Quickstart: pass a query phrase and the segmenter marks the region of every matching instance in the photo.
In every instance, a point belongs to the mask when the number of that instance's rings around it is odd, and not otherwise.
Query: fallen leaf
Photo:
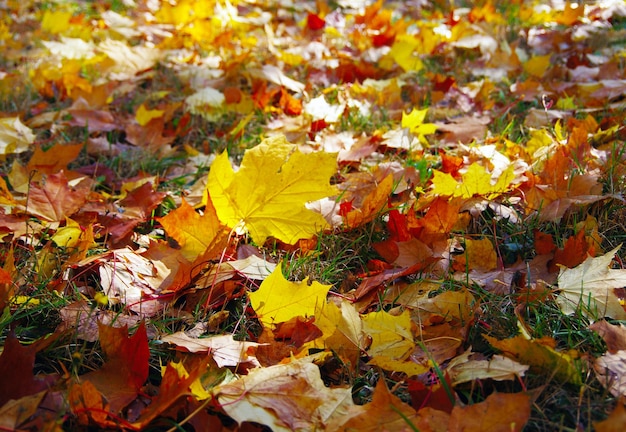
[[[47,176],[42,185],[33,184],[29,190],[27,208],[28,213],[48,221],[61,221],[77,212],[85,204],[86,198],[89,192],[89,188],[75,188],[70,186],[64,172],[52,174]]]
[[[615,351],[626,350],[626,327],[622,324],[616,325],[612,324],[605,320],[599,320],[590,325],[589,328],[599,334],[607,345],[607,350],[614,353]]]
[[[450,416],[449,431],[480,432],[488,431],[501,432],[505,432],[522,431],[530,418],[531,404],[531,398],[526,393],[493,393],[482,402],[463,407],[458,405],[454,407]]]
[[[626,350],[620,350],[613,353],[607,353],[596,359],[593,365],[598,380],[616,397],[622,397],[626,396]]]
[[[160,261],[151,260],[128,248],[112,250],[103,257],[99,259],[100,263],[99,269],[100,283],[105,294],[112,302],[125,304],[131,310],[144,316],[152,316],[164,308],[164,303],[154,296],[159,293],[162,282],[171,273],[171,269],[167,267]]]
[[[117,424],[111,417],[116,415],[111,412],[109,404],[97,388],[90,381],[86,380],[87,381],[77,382],[70,384],[68,394],[68,403],[71,411],[77,417],[78,423],[84,426],[95,425],[104,428],[114,428]]]
[[[363,325],[360,316],[352,304],[344,300],[339,307],[334,302],[326,302],[316,305],[314,325],[322,332],[322,336],[306,344],[302,349],[328,349],[335,353],[347,362],[353,367],[358,366],[358,359],[367,347],[366,335],[363,330]]]
[[[178,402],[181,397],[193,394],[191,388],[194,384],[207,369],[207,363],[206,358],[196,357],[181,367],[176,367],[170,363],[166,366],[157,395],[153,397],[146,409],[142,411],[140,416],[131,426],[138,430],[143,429],[156,418],[164,413]]]
[[[0,119],[0,154],[4,155],[23,152],[29,150],[30,145],[34,142],[36,138],[31,129],[21,123],[19,117],[6,117]]]
[[[40,405],[47,393],[47,391],[45,390],[38,393],[16,399],[12,399],[3,405],[0,405],[0,428],[8,430],[19,430],[21,425],[27,421],[36,414]]]
[[[388,175],[377,185],[373,191],[366,195],[360,207],[352,210],[345,215],[345,223],[348,228],[355,228],[371,221],[380,214],[380,213],[386,206],[393,189],[394,180],[392,175]]]
[[[563,352],[558,352],[551,347],[533,339],[529,340],[524,335],[519,335],[509,339],[501,340],[486,335],[482,336],[495,348],[501,351],[506,356],[523,364],[529,365],[531,371],[550,377],[554,376],[558,381],[578,385],[582,385],[582,379],[579,368],[574,364],[574,359],[570,354]]]
[[[626,424],[626,409],[624,406],[623,399],[619,399],[614,409],[605,420],[593,423],[594,428],[596,432],[622,432],[625,424]]]
[[[4,343],[4,348],[0,356],[0,374],[3,378],[0,381],[0,408],[11,399],[19,399],[23,397],[33,395],[49,388],[58,378],[53,375],[49,375],[41,377],[33,374],[36,354],[55,340],[58,336],[51,336],[46,339],[41,339],[29,345],[22,345],[12,333],[9,333]]]
[[[213,207],[208,203],[202,216],[197,212],[183,199],[180,207],[170,212],[164,217],[157,219],[163,226],[168,234],[174,238],[181,248],[181,253],[189,262],[193,263],[197,260],[208,261],[219,257],[227,245],[228,233],[225,228],[219,221]]]
[[[232,335],[222,335],[203,338],[194,338],[190,337],[184,332],[177,332],[163,337],[160,341],[172,344],[181,349],[193,353],[206,353],[212,356],[219,367],[233,366],[237,366],[241,363],[249,363],[257,367],[261,366],[255,356],[250,352],[260,344],[253,342],[235,341]]]
[[[208,191],[220,220],[231,228],[248,231],[256,245],[262,245],[268,237],[273,237],[288,244],[293,244],[299,239],[309,238],[328,225],[325,219],[319,214],[307,209],[304,204],[336,194],[335,188],[330,186],[329,181],[336,169],[336,155],[324,153],[303,154],[299,151],[282,136],[267,139],[245,153],[239,170],[235,173],[230,164],[227,153],[223,153],[215,159],[209,172]]]
[[[396,431],[401,432],[414,430],[419,427],[419,430],[430,430],[428,429],[423,429],[422,420],[413,408],[403,402],[389,391],[383,379],[379,379],[374,391],[373,397],[370,403],[360,406],[352,406],[342,417],[338,418],[329,426],[327,430],[332,431],[367,431],[371,432],[380,431]],[[439,420],[443,420],[448,417],[444,415],[435,417]]]
[[[529,368],[529,365],[523,365],[507,357],[499,355],[495,355],[490,359],[474,359],[471,351],[469,349],[461,355],[456,357],[449,362],[446,368],[446,372],[450,375],[453,386],[466,382],[484,379],[492,379],[497,381],[508,380],[512,380],[522,377]]]
[[[557,303],[564,314],[574,313],[580,308],[581,313],[593,321],[607,316],[618,320],[626,320],[626,312],[620,302],[614,290],[626,286],[626,270],[616,269],[610,269],[609,267],[616,253],[620,249],[621,245],[603,255],[595,258],[589,257],[581,264],[573,269],[561,268],[558,280],[558,288],[560,292],[556,298]]]
[[[165,112],[164,110],[157,110],[159,109],[151,110],[146,108],[145,104],[142,104],[137,110],[135,118],[137,122],[140,126],[145,126],[153,119],[162,117]]]
[[[41,145],[35,146],[34,152],[28,162],[27,168],[31,171],[36,171],[43,174],[54,174],[67,169],[67,165],[76,159],[84,147],[82,142],[77,144],[55,145],[44,150]]]
[[[307,278],[301,282],[291,282],[285,279],[282,273],[282,267],[280,263],[276,268],[261,284],[258,290],[248,294],[252,306],[256,313],[259,320],[264,326],[269,327],[276,323],[285,322],[294,317],[309,317],[315,314],[316,308],[326,303],[326,297],[331,286],[321,284],[315,281],[309,283]]]
[[[395,316],[384,311],[374,312],[364,315],[362,319],[364,331],[372,337],[372,343],[368,350],[369,355],[373,357],[380,356],[396,360],[405,360],[415,346],[411,329],[411,322],[409,310],[405,310],[402,314]]]
[[[223,410],[240,424],[245,421],[252,421],[269,427],[275,432],[287,432],[297,430],[323,430],[331,418],[340,418],[353,404],[350,388],[327,388],[321,379],[319,368],[308,360],[304,359],[286,364],[254,369],[247,375],[231,383],[218,386],[212,390],[214,396],[219,402]]]
[[[118,328],[99,324],[99,339],[106,358],[105,363],[101,368],[81,376],[80,378],[93,384],[106,399],[113,414],[117,413],[135,399],[148,377],[149,361],[150,354],[145,324],[142,322],[133,336],[128,337],[128,330],[126,326]]]
[[[492,181],[492,175],[481,165],[476,162],[469,166],[459,181],[450,175],[437,170],[433,170],[432,188],[430,192],[434,195],[452,197],[472,198],[474,196],[482,196],[492,199],[508,190],[511,186],[511,182],[515,179],[514,169],[514,165],[511,164],[496,180]]]
[[[428,123],[424,123],[425,118],[428,111],[428,108],[422,110],[414,109],[407,115],[404,111],[402,114],[401,126],[404,128],[408,128],[410,132],[417,136],[421,142],[426,142],[424,135],[434,134],[437,130],[438,126],[436,124]]]

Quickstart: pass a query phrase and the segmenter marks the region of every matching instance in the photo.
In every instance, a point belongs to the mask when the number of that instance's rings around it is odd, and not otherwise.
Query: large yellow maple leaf
[[[256,245],[262,245],[269,236],[292,245],[300,239],[309,238],[329,225],[322,215],[308,209],[304,204],[336,194],[336,189],[330,185],[330,179],[336,170],[336,155],[323,152],[303,154],[282,135],[264,140],[261,144],[245,152],[239,171],[234,172],[226,153],[219,155],[212,164],[208,179],[208,191],[220,220],[229,227],[241,232],[248,231]]]

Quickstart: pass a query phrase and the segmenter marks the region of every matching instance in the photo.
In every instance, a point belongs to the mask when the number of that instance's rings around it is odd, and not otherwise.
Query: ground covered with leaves
[[[626,331],[624,250],[619,249],[626,233],[625,182],[626,5],[618,0],[591,2],[485,1],[471,2],[338,0],[334,2],[243,0],[2,1],[0,12],[0,430],[83,430],[312,431],[406,431],[620,430],[626,421]]]

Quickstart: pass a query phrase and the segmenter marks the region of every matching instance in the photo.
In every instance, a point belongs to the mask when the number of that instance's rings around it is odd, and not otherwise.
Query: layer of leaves
[[[614,430],[623,420],[625,342],[620,320],[625,320],[622,241],[624,229],[624,5],[619,2],[477,2],[459,7],[452,2],[312,1],[295,2],[202,0],[46,3],[6,1],[0,5],[0,423],[1,429],[149,429],[240,430],[261,425],[277,430],[534,430],[583,429]]]

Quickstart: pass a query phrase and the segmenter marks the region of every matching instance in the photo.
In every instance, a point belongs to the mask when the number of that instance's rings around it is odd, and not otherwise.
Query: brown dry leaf
[[[464,117],[456,118],[444,123],[438,122],[434,123],[437,127],[438,132],[443,133],[442,141],[451,144],[458,144],[459,142],[467,144],[473,141],[479,141],[483,140],[487,132],[487,125],[492,121],[488,116],[483,117],[465,116]]]
[[[605,320],[599,320],[589,326],[589,328],[599,334],[606,343],[608,351],[613,352],[621,350],[626,350],[626,327],[622,324],[616,325],[612,324]]]
[[[196,357],[189,359],[191,360],[183,365],[174,366],[171,362],[166,366],[160,386],[158,395],[153,398],[147,408],[141,412],[140,417],[131,426],[138,430],[143,429],[155,419],[177,403],[184,396],[188,396],[194,393],[191,387],[195,385],[202,374],[206,372],[211,366],[207,364],[207,357]]]
[[[94,424],[103,428],[114,428],[117,424],[115,421],[109,418],[110,407],[107,401],[94,385],[89,380],[73,383],[69,385],[68,399],[69,407],[81,425],[88,426]]]
[[[433,257],[433,250],[421,241],[415,238],[412,238],[407,241],[399,242],[396,243],[398,251],[398,256],[392,264],[398,267],[409,267],[419,263],[422,263]]]
[[[40,405],[47,393],[47,391],[45,390],[38,393],[17,399],[12,399],[0,407],[0,429],[7,430],[19,430],[21,425],[25,423],[30,418],[35,415]]]
[[[87,127],[89,133],[98,132],[109,132],[120,128],[118,123],[110,112],[102,110],[84,109],[77,108],[79,109],[70,109],[66,112],[71,115],[71,119],[68,121],[68,125],[80,127]]]
[[[416,426],[420,430],[429,430],[421,425],[422,420],[413,408],[403,402],[389,391],[383,379],[379,379],[374,392],[372,402],[365,405],[352,407],[340,418],[335,418],[333,422],[327,428],[328,431],[347,431],[392,432],[405,432],[414,431]],[[447,419],[447,415],[434,416],[440,420]]]
[[[248,374],[233,382],[213,388],[213,393],[226,413],[240,424],[245,421],[252,421],[269,427],[275,432],[288,432],[296,430],[324,430],[330,418],[341,418],[350,407],[354,406],[350,388],[327,388],[320,377],[320,369],[307,358],[286,364],[254,369]]]
[[[76,144],[61,145],[57,144],[45,150],[39,145],[35,147],[34,152],[29,161],[27,166],[30,171],[36,171],[47,174],[53,174],[66,169],[68,164],[77,158],[84,146],[83,142]]]
[[[139,316],[119,313],[111,310],[101,310],[93,307],[85,300],[79,300],[64,307],[59,311],[61,322],[56,330],[59,333],[70,330],[74,331],[77,338],[90,342],[94,342],[98,340],[99,336],[99,324],[107,326],[120,327],[135,327],[141,320]]]
[[[449,431],[454,432],[458,431],[469,432],[482,432],[486,431],[495,432],[507,432],[522,431],[527,422],[530,417],[531,399],[527,394],[521,393],[493,393],[483,402],[464,407],[458,406],[454,407],[450,416]]]
[[[26,210],[29,214],[36,216],[48,221],[61,221],[77,212],[84,205],[89,191],[89,187],[83,187],[75,188],[69,185],[68,181],[64,173],[60,172],[47,176],[41,185],[32,184],[28,196],[28,200]]]
[[[617,403],[614,410],[611,413],[605,420],[598,422],[594,422],[593,425],[596,432],[623,432],[626,421],[626,409],[624,406],[624,401],[621,397]]]
[[[346,214],[345,221],[348,228],[355,228],[373,220],[386,205],[393,188],[393,175],[388,175],[364,198],[360,207],[353,210]]]

